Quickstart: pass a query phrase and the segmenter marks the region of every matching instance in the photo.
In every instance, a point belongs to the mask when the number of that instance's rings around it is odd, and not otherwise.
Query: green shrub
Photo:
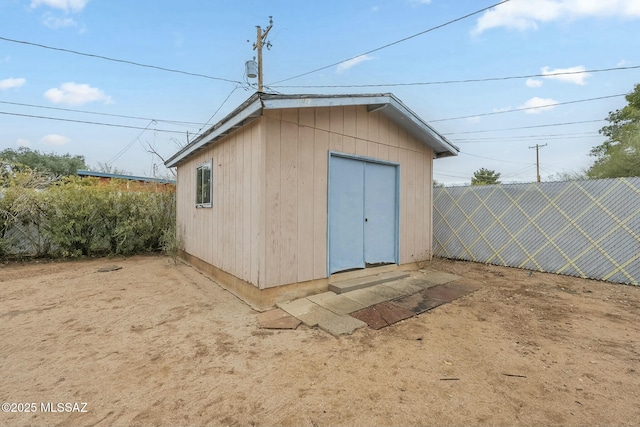
[[[131,191],[128,181],[113,180],[107,184],[91,178],[69,177],[42,188],[30,188],[15,181],[0,183],[0,257],[19,252],[20,248],[6,238],[8,231],[19,223],[31,230],[30,235],[22,238],[32,239],[30,255],[68,257],[77,257],[104,254],[115,254],[128,255],[134,253],[163,250],[167,234],[175,233],[175,193],[171,191],[153,192],[147,186],[135,185]]]

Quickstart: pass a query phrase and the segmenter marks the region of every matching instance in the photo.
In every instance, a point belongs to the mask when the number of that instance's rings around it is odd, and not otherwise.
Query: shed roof
[[[197,152],[262,115],[264,110],[296,108],[305,108],[343,106],[366,106],[369,112],[378,111],[405,129],[416,138],[434,150],[436,158],[441,157],[454,156],[458,154],[459,149],[429,125],[391,93],[381,94],[323,95],[300,94],[296,95],[271,94],[257,92],[228,115],[197,138],[168,159],[164,164],[168,167],[174,167]]]

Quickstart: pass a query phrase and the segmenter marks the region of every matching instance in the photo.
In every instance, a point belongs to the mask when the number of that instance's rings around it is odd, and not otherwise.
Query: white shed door
[[[372,264],[397,263],[398,229],[397,213],[398,209],[397,180],[397,166],[353,158],[332,155],[330,159],[329,186],[329,273],[365,267]]]

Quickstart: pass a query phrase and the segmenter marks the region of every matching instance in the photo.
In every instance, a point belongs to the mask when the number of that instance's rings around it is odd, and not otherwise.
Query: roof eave
[[[411,110],[393,95],[389,95],[389,102],[384,106],[377,109],[402,125],[415,137],[424,142],[434,150],[435,158],[457,156],[460,151],[458,147],[454,145]]]
[[[250,98],[217,124],[166,161],[165,166],[170,167],[177,166],[182,160],[203,148],[210,143],[245,125],[262,114],[263,110],[299,108],[316,108],[338,106],[350,106],[363,105],[367,106],[369,112],[379,111],[407,129],[410,134],[433,149],[435,158],[455,156],[459,153],[459,149],[430,126],[392,94],[354,95],[304,95],[294,96],[257,93]]]
[[[433,149],[436,158],[457,156],[460,150],[424,121],[392,94],[358,95],[335,95],[312,97],[314,96],[302,96],[288,97],[284,95],[263,95],[263,105],[265,109],[307,108],[320,107],[345,106],[366,105],[369,112],[379,111],[401,124],[415,137],[424,142]]]
[[[245,125],[262,114],[262,103],[259,97],[252,97],[246,105],[241,105],[242,109],[237,109],[228,116],[198,138],[165,161],[165,167],[175,167],[182,160],[200,150],[210,143],[224,136]]]

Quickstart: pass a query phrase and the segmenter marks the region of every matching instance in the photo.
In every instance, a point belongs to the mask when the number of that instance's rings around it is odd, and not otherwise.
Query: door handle
[[[365,222],[368,222],[368,218],[365,218]]]

